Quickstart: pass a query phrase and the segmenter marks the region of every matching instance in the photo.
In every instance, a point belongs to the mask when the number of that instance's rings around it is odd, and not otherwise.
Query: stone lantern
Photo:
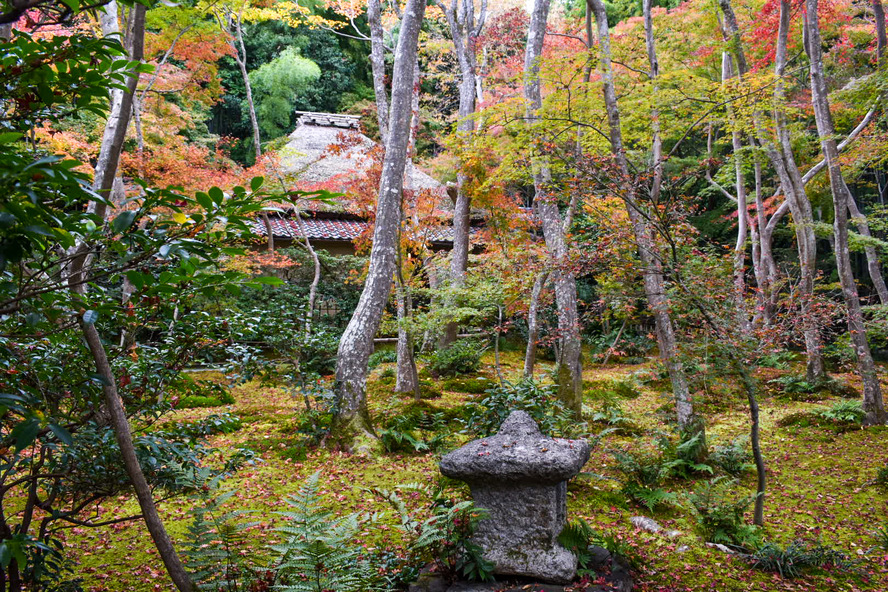
[[[469,486],[476,507],[486,509],[490,515],[479,524],[475,539],[484,551],[484,557],[495,564],[494,573],[498,575],[528,577],[556,583],[568,583],[576,577],[577,557],[556,541],[566,522],[566,482],[578,473],[589,459],[590,445],[584,440],[553,439],[543,436],[534,420],[524,411],[514,411],[503,423],[495,436],[475,440],[443,457],[439,469],[446,476],[466,482]]]

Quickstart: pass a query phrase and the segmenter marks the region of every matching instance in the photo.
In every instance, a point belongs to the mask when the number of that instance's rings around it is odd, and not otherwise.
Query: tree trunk
[[[549,273],[544,271],[536,275],[533,287],[527,315],[528,335],[523,372],[524,378],[533,378],[534,370],[537,354],[537,344],[539,336],[538,319],[539,301]]]
[[[373,347],[373,341],[389,295],[396,266],[398,229],[401,216],[401,199],[411,120],[411,103],[418,38],[425,9],[425,0],[408,0],[402,20],[395,60],[390,117],[390,134],[383,163],[369,268],[363,292],[351,319],[339,343],[335,385],[336,413],[334,420],[334,430],[342,442],[349,445],[354,439],[371,433],[369,413],[367,409],[365,388],[368,369],[368,359]]]
[[[477,27],[475,21],[473,0],[452,0],[450,5],[445,11],[460,68],[459,103],[457,133],[465,142],[475,129],[474,115],[476,106],[477,65],[476,60],[476,40],[484,24],[486,13],[486,0],[482,1]],[[470,247],[470,220],[471,198],[464,189],[468,177],[461,169],[457,173],[457,193],[454,205],[453,222],[453,247],[451,251],[450,279],[454,287],[461,287],[464,283]],[[441,342],[442,347],[446,347],[455,341],[458,329],[457,323],[447,323]]]
[[[852,272],[848,242],[848,210],[850,202],[853,198],[844,180],[839,160],[834,126],[830,110],[825,79],[823,70],[821,40],[818,18],[818,0],[806,0],[805,29],[805,44],[809,59],[812,100],[818,132],[827,166],[834,205],[834,248],[838,272],[848,313],[848,325],[858,362],[858,368],[863,384],[863,406],[866,416],[864,421],[865,425],[883,425],[887,419],[883,404],[881,390],[876,370],[868,344],[857,291]]]
[[[133,485],[144,520],[160,556],[176,588],[181,592],[192,592],[193,584],[178,555],[157,511],[150,486],[144,476],[133,445],[132,435],[124,407],[116,386],[117,382],[95,325],[81,321],[81,328],[96,365],[97,372],[103,379],[104,402],[110,416],[116,439],[122,455],[126,471]]]
[[[871,3],[874,16],[877,45],[877,56],[880,66],[883,59],[888,38],[886,35],[885,12],[881,0],[872,0]]]
[[[96,365],[98,374],[103,377],[104,411],[109,415],[127,472],[132,482],[145,522],[168,573],[180,592],[191,592],[192,583],[174,548],[156,509],[151,491],[137,459],[130,429],[123,404],[116,387],[116,381],[100,337],[94,325],[80,321],[81,329]],[[125,91],[119,89],[120,96],[112,98],[112,109],[105,128],[96,169],[93,187],[97,194],[109,195],[112,189],[118,166],[126,131],[132,112],[132,101],[138,81],[138,74],[134,73],[128,78]],[[144,39],[146,6],[137,3],[132,9],[131,27],[127,34],[130,60],[141,61],[144,55]],[[89,260],[86,255],[90,245],[80,244],[74,248],[83,255],[74,258],[69,275],[69,281],[75,294],[85,295],[86,284],[81,281],[88,274]],[[104,219],[106,206],[97,202],[89,204],[89,209]],[[106,23],[110,26],[112,17],[106,12]]]
[[[556,299],[559,336],[559,359],[556,366],[559,399],[579,417],[582,413],[582,356],[577,307],[577,294],[575,277],[569,266],[568,249],[563,224],[555,196],[549,194],[551,171],[544,157],[537,153],[532,160],[535,195],[534,205],[542,225],[545,242],[554,268],[552,273]],[[542,100],[539,73],[539,62],[542,52],[550,0],[536,0],[532,11],[526,47],[524,82],[527,124],[532,128],[538,123]]]
[[[239,68],[243,80],[253,136],[255,161],[258,163],[262,154],[260,132],[253,98],[251,85],[246,67],[247,55],[243,38],[242,21],[243,5],[237,15],[229,14],[229,26],[234,28],[234,38],[231,42],[235,60]],[[273,236],[269,235],[269,247],[272,252],[274,248]]]
[[[375,99],[377,110],[377,117],[381,142],[385,146],[387,142],[389,129],[389,113],[388,98],[385,83],[385,57],[384,32],[381,20],[381,5],[380,0],[368,0],[367,11],[367,17],[370,30],[371,46],[370,58]]]
[[[654,316],[660,355],[669,374],[673,389],[679,426],[684,430],[695,430],[703,428],[695,415],[681,361],[678,358],[678,349],[666,294],[665,280],[656,245],[647,222],[642,215],[632,185],[628,162],[624,153],[619,111],[614,84],[610,44],[610,37],[604,0],[590,0],[598,27],[599,51],[599,67],[610,134],[611,149],[621,174],[630,190],[625,197],[628,213],[633,229],[642,267],[643,281],[648,304]]]
[[[872,282],[880,302],[883,305],[888,304],[888,288],[883,277],[878,253],[875,247],[871,246],[865,246],[864,251],[867,262],[868,273]],[[852,195],[848,203],[849,213],[860,235],[867,238],[872,238],[872,234],[869,227],[866,217],[861,213]]]
[[[745,280],[746,268],[746,244],[748,236],[748,198],[743,171],[742,138],[739,130],[733,129],[731,133],[733,155],[735,174],[735,197],[737,204],[737,240],[735,245],[733,266],[734,284],[734,295],[738,321],[742,331],[748,332],[750,328],[749,321],[745,308],[746,284]],[[725,84],[730,79],[734,77],[732,56],[727,52],[722,53],[722,83]],[[729,117],[733,118],[734,114],[733,108],[728,107]]]
[[[816,321],[811,314],[816,266],[816,243],[811,206],[804,189],[805,183],[794,157],[783,108],[784,98],[784,86],[782,80],[785,71],[789,20],[788,2],[782,2],[775,55],[775,72],[777,79],[774,92],[774,122],[780,148],[772,143],[761,122],[762,113],[757,112],[753,114],[757,136],[777,174],[786,199],[786,203],[794,218],[800,265],[800,293],[802,325],[807,357],[806,370],[807,378],[812,381],[819,380],[825,376],[822,358],[822,343]],[[737,60],[740,75],[746,74],[746,62],[736,18],[730,0],[718,0],[725,17],[725,35],[731,44],[733,53]],[[773,267],[772,246],[773,231],[763,232],[760,236],[762,253],[766,255],[769,268]],[[773,217],[779,219],[776,212]]]
[[[412,299],[403,276],[403,262],[401,234],[400,230],[404,220],[404,216],[399,223],[397,267],[396,272],[396,303],[398,319],[397,368],[396,392],[414,392],[416,400],[420,400],[421,396],[413,344],[413,338],[405,323],[412,315]],[[412,160],[415,155],[415,144],[419,129],[419,122],[420,66],[417,58],[414,65],[412,97],[411,102],[411,123],[407,149],[409,166],[413,166]],[[413,219],[412,223],[417,224],[419,220]],[[418,196],[412,195],[413,200]]]

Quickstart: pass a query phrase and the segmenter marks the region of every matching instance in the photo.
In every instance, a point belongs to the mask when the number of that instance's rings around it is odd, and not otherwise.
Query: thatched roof
[[[358,117],[339,114],[300,112],[297,128],[289,135],[290,140],[280,152],[283,172],[294,179],[298,186],[307,187],[340,182],[343,189],[352,181],[364,174],[371,165],[371,160],[367,155],[377,144],[359,131]],[[405,181],[405,190],[432,190],[444,196],[445,187],[427,174],[408,162]]]

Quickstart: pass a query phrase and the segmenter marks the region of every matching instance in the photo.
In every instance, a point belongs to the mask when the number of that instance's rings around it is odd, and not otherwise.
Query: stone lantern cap
[[[525,411],[514,411],[506,419],[495,436],[475,440],[443,457],[440,463],[440,470],[446,476],[472,484],[482,482],[534,482],[540,484],[556,484],[568,480],[580,471],[590,457],[590,445],[584,440],[554,439],[542,435],[535,421]]]

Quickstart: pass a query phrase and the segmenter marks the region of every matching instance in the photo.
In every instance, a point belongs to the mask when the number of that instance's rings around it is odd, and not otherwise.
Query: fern
[[[286,536],[284,542],[271,548],[281,554],[278,566],[278,589],[287,592],[323,592],[331,590],[338,592],[368,592],[380,589],[374,568],[361,555],[361,549],[352,542],[360,530],[362,522],[357,513],[338,518],[323,508],[318,489],[319,473],[315,473],[300,488],[297,493],[285,500],[292,507],[290,511],[281,513],[289,522],[277,530]]]

